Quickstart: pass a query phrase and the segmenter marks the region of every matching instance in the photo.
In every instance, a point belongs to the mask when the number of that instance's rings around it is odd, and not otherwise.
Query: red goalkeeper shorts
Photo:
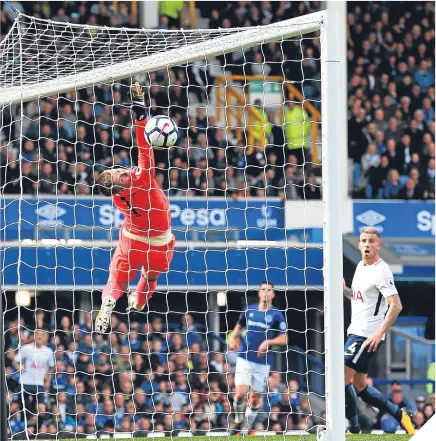
[[[125,231],[121,227],[119,237],[119,243],[111,260],[110,267],[110,281],[123,282],[128,282],[133,280],[136,276],[138,271],[142,268],[142,272],[146,277],[157,278],[160,273],[168,271],[174,254],[175,239],[173,234],[169,233],[150,240],[164,241],[169,240],[167,244],[160,246],[151,245],[146,237],[144,240],[135,240],[135,237],[141,239],[141,238]]]

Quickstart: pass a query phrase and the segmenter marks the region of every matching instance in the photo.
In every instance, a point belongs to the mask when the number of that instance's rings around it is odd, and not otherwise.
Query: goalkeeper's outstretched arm
[[[140,180],[141,187],[152,188],[155,175],[154,164],[154,155],[151,147],[145,137],[144,130],[147,120],[147,110],[144,104],[144,93],[140,84],[136,82],[132,87],[132,93],[133,105],[132,109],[135,114],[135,120],[137,140],[139,152],[139,157],[138,162],[139,170],[127,170],[122,168],[118,168],[102,172],[96,183],[101,194],[107,197],[114,196],[132,187],[132,182],[134,177],[131,173],[135,173],[136,180],[135,185],[138,186]]]
[[[132,96],[133,104],[132,109],[136,116],[135,120],[136,132],[136,136],[139,152],[138,165],[140,169],[148,171],[149,173],[150,180],[154,179],[155,175],[155,169],[154,154],[151,146],[146,139],[144,129],[147,122],[147,111],[144,105],[144,92],[141,85],[136,81],[132,87]]]

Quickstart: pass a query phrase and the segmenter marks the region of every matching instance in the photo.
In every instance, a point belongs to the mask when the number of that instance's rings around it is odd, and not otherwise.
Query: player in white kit
[[[388,400],[375,388],[366,384],[369,363],[371,358],[385,338],[385,334],[393,325],[402,309],[401,301],[395,286],[392,272],[387,264],[380,256],[381,242],[379,233],[375,228],[366,227],[361,230],[359,241],[359,249],[363,258],[357,266],[353,280],[351,290],[344,285],[344,295],[351,300],[352,308],[352,316],[351,323],[347,331],[348,339],[345,345],[345,383],[346,415],[350,423],[348,433],[361,433],[357,413],[357,396],[370,405],[379,409],[383,413],[388,413],[395,417],[403,428],[409,434],[414,434],[414,428],[411,418],[411,412],[406,408],[400,408]]]
[[[55,365],[55,356],[52,350],[46,345],[49,334],[42,330],[35,331],[35,339],[34,343],[24,345],[19,348],[14,360],[19,366],[25,404],[25,408],[29,411],[35,413],[38,408],[38,403],[46,403],[46,394],[45,383],[49,383],[49,377],[52,370]]]

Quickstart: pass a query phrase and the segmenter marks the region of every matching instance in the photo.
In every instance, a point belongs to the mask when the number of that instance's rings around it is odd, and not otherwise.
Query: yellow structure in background
[[[196,29],[196,4],[195,0],[189,0],[184,3],[184,7],[180,11],[180,20],[181,28],[186,29]]]
[[[243,139],[243,131],[246,130],[248,135],[248,148],[249,152],[253,150],[255,143],[255,138],[253,135],[253,128],[256,126],[264,126],[265,123],[262,117],[250,103],[249,81],[276,82],[281,83],[287,89],[290,99],[300,102],[303,102],[303,106],[310,116],[312,145],[312,156],[316,163],[318,157],[319,123],[321,120],[321,114],[309,101],[305,101],[303,95],[290,83],[285,81],[283,77],[277,76],[270,76],[254,75],[250,76],[238,75],[221,75],[216,78],[217,92],[216,90],[217,122],[225,122],[227,126],[232,126],[236,128],[236,134],[238,141]],[[265,134],[265,130],[260,130],[260,144],[263,148],[266,143]],[[278,111],[278,123],[283,124],[284,111]],[[241,87],[237,82],[241,82],[245,87],[243,92],[239,91]],[[231,119],[236,120],[236,124],[227,124]],[[233,84],[228,84],[230,80]]]
[[[189,23],[190,29],[195,29],[196,27],[196,9],[195,0],[189,0]]]

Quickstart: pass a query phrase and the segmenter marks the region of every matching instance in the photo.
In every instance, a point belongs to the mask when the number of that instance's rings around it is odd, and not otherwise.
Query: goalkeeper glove
[[[142,121],[146,118],[146,111],[144,103],[144,92],[141,85],[137,81],[132,85],[131,92],[133,104],[132,109],[135,112],[137,120]]]

